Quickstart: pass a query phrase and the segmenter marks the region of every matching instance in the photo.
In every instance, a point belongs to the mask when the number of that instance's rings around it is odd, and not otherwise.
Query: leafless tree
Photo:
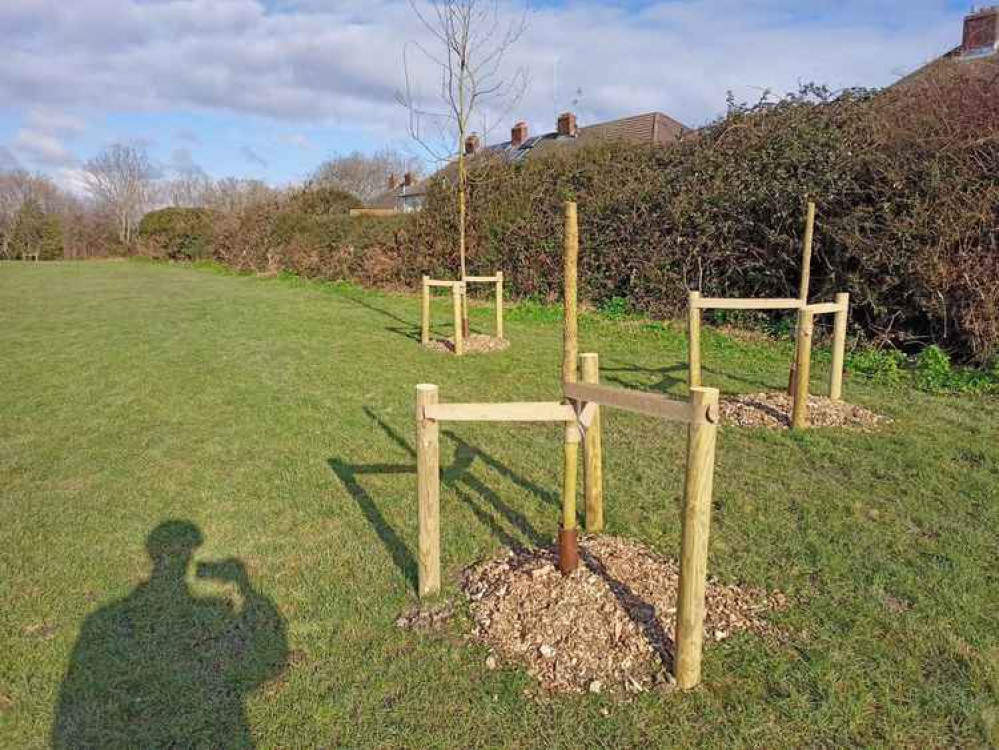
[[[144,149],[133,145],[114,144],[97,156],[86,163],[84,169],[85,184],[94,199],[108,208],[115,217],[120,241],[127,247],[131,245],[139,221],[151,198],[153,168]]]
[[[264,182],[257,180],[228,177],[214,181],[206,196],[204,205],[216,210],[228,213],[239,213],[253,205],[265,202],[276,197],[279,193]]]
[[[205,206],[209,204],[215,186],[211,178],[203,174],[188,174],[165,181],[159,187],[161,202],[172,206],[197,208]]]
[[[404,48],[405,89],[398,94],[398,100],[408,110],[410,135],[437,162],[446,162],[457,152],[457,191],[459,230],[458,244],[462,279],[466,277],[467,170],[464,145],[474,116],[485,109],[508,110],[520,100],[527,85],[527,71],[523,66],[510,71],[503,65],[506,55],[526,29],[527,7],[514,12],[496,0],[430,0],[425,4],[410,0],[412,9],[429,34],[431,43],[412,42]],[[409,54],[415,48],[425,66],[439,74],[439,87],[435,102],[426,102],[414,87]],[[462,323],[467,333],[468,323],[466,303]],[[441,135],[446,145],[441,146]]]
[[[312,175],[311,180],[314,184],[333,187],[345,191],[366,202],[385,192],[389,178],[409,173],[416,177],[422,172],[421,160],[388,147],[369,155],[355,151],[349,154],[336,156],[322,163]]]
[[[63,213],[72,201],[72,197],[64,195],[48,178],[41,175],[34,175],[22,170],[0,172],[0,258],[12,258],[11,240],[17,231],[17,226],[22,214],[21,210],[25,203],[31,201],[44,213]]]

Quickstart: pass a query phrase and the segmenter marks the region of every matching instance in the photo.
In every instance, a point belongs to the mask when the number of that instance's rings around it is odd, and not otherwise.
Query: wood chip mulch
[[[472,334],[464,340],[464,353],[488,353],[506,350],[511,344],[508,340],[482,334]],[[426,346],[428,350],[444,353],[454,353],[454,345],[452,339],[432,339]]]
[[[462,587],[469,598],[474,638],[491,648],[486,667],[494,670],[501,663],[523,665],[548,692],[603,693],[626,696],[673,685],[671,671],[679,571],[678,561],[657,554],[638,542],[608,536],[588,536],[580,539],[581,566],[567,578],[557,572],[555,548],[510,551],[464,570]],[[745,631],[768,637],[779,637],[778,631],[764,619],[765,613],[786,608],[789,603],[784,595],[709,580],[706,597],[705,643],[709,645]]]
[[[790,427],[793,398],[782,391],[724,397],[721,401],[722,424],[743,427],[764,427],[778,429]],[[807,416],[810,427],[839,427],[864,430],[871,430],[892,420],[862,407],[841,401],[833,401],[826,397],[809,395],[808,400]]]

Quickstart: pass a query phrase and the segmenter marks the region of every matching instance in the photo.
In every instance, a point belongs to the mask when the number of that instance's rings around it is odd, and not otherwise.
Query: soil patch
[[[777,429],[790,428],[793,403],[792,397],[782,392],[767,392],[727,397],[721,399],[722,424],[744,427],[765,427]],[[808,424],[812,427],[841,427],[854,429],[869,430],[891,421],[887,418],[862,407],[841,401],[833,401],[827,397],[809,395],[808,400]]]
[[[674,684],[671,673],[679,572],[678,561],[657,554],[640,543],[615,537],[595,536],[580,539],[581,566],[567,578],[557,572],[555,548],[509,551],[496,558],[469,567],[464,571],[462,586],[470,600],[474,637],[493,649],[485,664],[491,669],[501,662],[523,665],[550,692],[634,694]],[[709,580],[706,598],[705,643],[709,645],[746,631],[765,636],[778,636],[777,630],[764,619],[767,612],[787,607],[785,595]]]
[[[464,353],[487,353],[501,351],[506,349],[511,345],[508,340],[484,334],[472,334],[464,340]],[[443,353],[454,353],[454,347],[452,339],[432,339],[425,347],[430,350]]]

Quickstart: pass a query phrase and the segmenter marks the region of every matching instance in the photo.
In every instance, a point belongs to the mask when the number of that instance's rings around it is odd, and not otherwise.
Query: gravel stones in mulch
[[[483,334],[472,334],[464,340],[464,353],[488,353],[506,350],[510,345],[509,340]],[[428,350],[444,353],[454,353],[454,345],[452,339],[432,339],[426,346]]]
[[[722,424],[746,427],[790,428],[793,398],[784,392],[765,392],[761,393],[726,397],[721,400]],[[841,427],[854,429],[869,430],[891,421],[887,418],[862,407],[841,401],[833,401],[826,397],[809,395],[808,400],[808,424],[812,427]]]
[[[496,558],[472,566],[464,571],[462,585],[470,600],[474,638],[492,648],[486,666],[494,669],[498,661],[522,665],[550,692],[633,694],[673,684],[671,673],[679,570],[678,561],[658,555],[640,543],[615,537],[595,536],[580,539],[581,566],[568,578],[558,573],[555,548],[508,551]],[[720,583],[710,579],[706,597],[705,642],[708,646],[743,631],[774,637],[778,631],[764,619],[767,612],[787,607],[785,595]]]

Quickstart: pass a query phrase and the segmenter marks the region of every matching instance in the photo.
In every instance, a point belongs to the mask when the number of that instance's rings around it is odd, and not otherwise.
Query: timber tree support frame
[[[494,285],[495,293],[495,336],[500,339],[504,339],[504,312],[503,297],[504,277],[501,271],[492,276],[470,276],[461,281],[436,280],[427,275],[422,276],[421,309],[421,343],[425,346],[430,343],[431,327],[431,299],[433,289],[437,287],[447,287],[452,289],[454,324],[454,342],[455,354],[461,356],[464,352],[464,340],[469,334],[464,328],[463,320],[467,317],[467,285],[477,283]]]

